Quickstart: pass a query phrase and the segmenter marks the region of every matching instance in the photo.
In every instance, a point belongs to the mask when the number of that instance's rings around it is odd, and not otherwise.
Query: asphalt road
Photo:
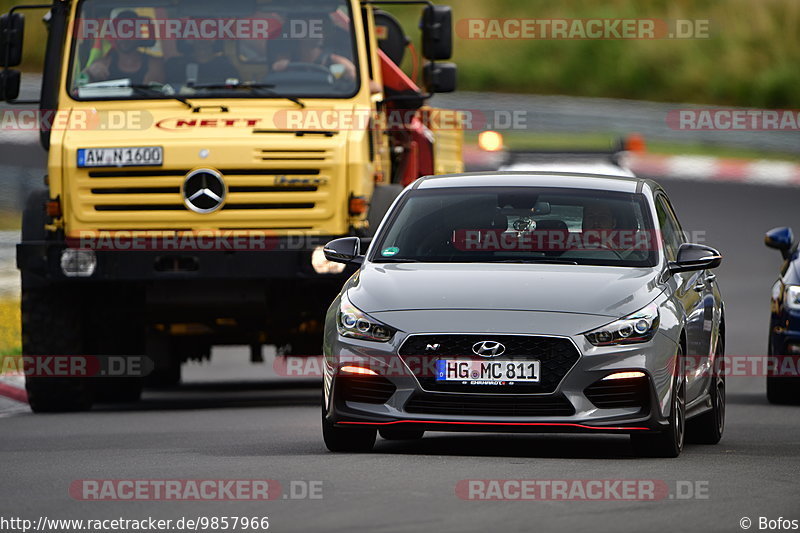
[[[634,459],[625,436],[497,435],[429,433],[424,440],[409,444],[379,440],[373,453],[365,455],[328,454],[320,435],[318,388],[314,382],[275,379],[270,364],[248,368],[243,350],[217,350],[211,366],[192,366],[184,369],[188,384],[176,391],[147,393],[143,402],[135,406],[102,407],[88,413],[57,415],[18,414],[0,419],[0,517],[47,518],[172,518],[206,516],[268,516],[272,531],[740,531],[740,518],[749,517],[758,531],[758,517],[800,519],[800,407],[772,406],[766,403],[763,377],[730,379],[728,423],[722,442],[716,446],[688,445],[680,459]],[[682,181],[665,183],[686,229],[705,233],[706,242],[723,250],[726,259],[718,274],[728,311],[728,354],[764,354],[767,331],[768,295],[780,262],[778,254],[763,247],[763,233],[772,226],[798,224],[799,189]],[[69,497],[68,488],[75,479],[275,479],[287,490],[291,481],[322,481],[322,499],[280,499],[268,502],[82,502]],[[459,479],[640,479],[665,481],[674,497],[652,502],[633,501],[495,502],[461,500],[454,491]],[[708,498],[681,500],[678,486],[691,486]]]

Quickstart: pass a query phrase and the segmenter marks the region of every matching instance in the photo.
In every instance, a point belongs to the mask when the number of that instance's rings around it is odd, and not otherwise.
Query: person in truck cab
[[[239,74],[233,65],[222,52],[223,41],[206,39],[190,39],[177,42],[178,51],[183,55],[170,58],[166,61],[167,83],[176,87],[197,83],[202,84],[224,83],[228,80],[238,78]]]
[[[340,34],[346,34],[348,30],[349,20],[340,20],[340,13],[336,12],[319,16],[324,21],[322,31],[318,34],[313,34],[300,38],[290,38],[283,41],[283,48],[277,55],[277,59],[271,65],[271,71],[276,72],[283,72],[292,68],[296,65],[301,69],[306,69],[311,65],[316,65],[330,71],[336,79],[355,81],[357,74],[355,65],[352,60],[341,54],[348,53],[339,46]],[[348,43],[345,47],[349,46],[349,38],[344,40]],[[300,17],[290,18],[297,21]]]
[[[131,39],[121,38],[114,40],[114,45],[104,56],[98,59],[86,68],[84,72],[92,82],[129,79],[131,85],[139,85],[154,82],[163,84],[165,77],[164,62],[159,58],[153,57],[142,52],[138,49],[153,46],[155,38],[145,39]],[[131,10],[126,10],[117,14],[114,18],[114,22],[125,20],[142,21],[140,20],[150,21],[148,17],[143,17]]]

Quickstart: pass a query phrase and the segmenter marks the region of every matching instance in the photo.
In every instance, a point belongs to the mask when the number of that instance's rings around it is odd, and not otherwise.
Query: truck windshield
[[[202,0],[82,0],[74,26],[69,88],[71,96],[77,100],[191,98],[290,98],[297,102],[303,97],[350,98],[357,92],[359,85],[358,67],[350,5],[342,0]]]
[[[378,237],[371,260],[377,263],[434,262],[551,263],[558,264],[644,267],[657,265],[660,242],[643,195],[593,190],[508,187],[504,188],[479,188],[415,190],[406,195]]]

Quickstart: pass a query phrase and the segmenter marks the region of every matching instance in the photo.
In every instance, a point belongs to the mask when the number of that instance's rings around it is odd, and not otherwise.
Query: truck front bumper
[[[83,281],[144,281],[181,279],[190,280],[212,279],[237,280],[282,279],[292,280],[307,279],[327,279],[343,281],[353,272],[347,267],[341,274],[317,273],[312,265],[312,254],[315,248],[337,237],[315,237],[312,244],[301,246],[289,239],[275,239],[266,250],[145,250],[139,249],[117,250],[94,250],[96,266],[91,276],[81,277],[68,277],[62,269],[61,258],[68,245],[63,241],[27,241],[17,245],[17,267],[22,271],[52,282]]]

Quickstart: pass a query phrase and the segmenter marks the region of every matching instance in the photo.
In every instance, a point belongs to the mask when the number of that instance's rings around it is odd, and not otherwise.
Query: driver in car
[[[95,61],[89,66],[84,71],[91,82],[128,79],[132,85],[139,85],[153,82],[158,83],[163,83],[165,78],[164,62],[160,59],[146,54],[140,51],[139,48],[153,45],[150,40],[121,38],[115,40],[113,48],[105,55]],[[148,17],[144,17],[131,10],[126,10],[117,14],[113,19],[115,23],[125,20],[139,21],[143,20],[149,21]],[[142,27],[139,23],[134,27]]]

